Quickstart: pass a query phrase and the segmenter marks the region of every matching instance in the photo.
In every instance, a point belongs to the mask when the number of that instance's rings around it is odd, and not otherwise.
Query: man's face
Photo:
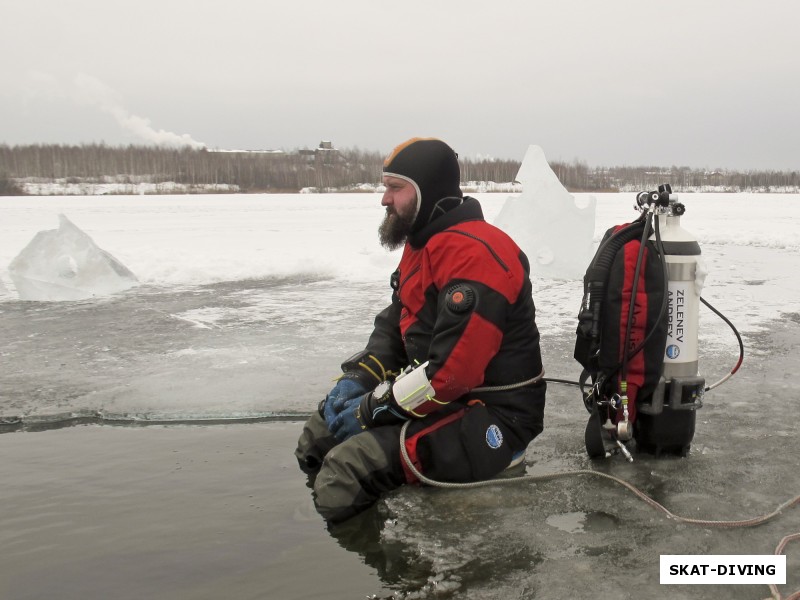
[[[379,235],[380,243],[388,249],[393,250],[404,244],[416,217],[417,209],[417,199],[415,187],[409,181],[399,178],[385,175],[383,179],[386,190],[380,204],[386,208],[386,214],[379,228]]]

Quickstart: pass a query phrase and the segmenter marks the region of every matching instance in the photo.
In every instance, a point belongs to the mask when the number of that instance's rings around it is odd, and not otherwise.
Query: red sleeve
[[[427,373],[435,391],[435,400],[429,401],[415,409],[416,414],[426,414],[435,411],[442,404],[456,399],[483,383],[486,367],[499,350],[503,340],[503,331],[510,305],[517,301],[526,274],[518,258],[519,250],[511,240],[503,235],[491,235],[495,231],[488,226],[464,231],[467,224],[462,224],[458,231],[448,230],[436,236],[426,248],[422,271],[427,302],[435,303],[436,318],[430,345]],[[464,310],[453,310],[452,294],[466,287],[472,294],[471,305]]]

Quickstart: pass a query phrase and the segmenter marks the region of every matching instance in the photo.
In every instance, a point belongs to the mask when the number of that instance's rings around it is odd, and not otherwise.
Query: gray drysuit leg
[[[304,426],[295,454],[302,470],[310,474],[316,473],[314,484],[314,501],[318,511],[327,520],[334,523],[345,520],[374,504],[382,494],[396,488],[406,482],[400,461],[399,444],[399,427],[388,426],[366,431],[338,444],[328,430],[323,418],[315,413]]]

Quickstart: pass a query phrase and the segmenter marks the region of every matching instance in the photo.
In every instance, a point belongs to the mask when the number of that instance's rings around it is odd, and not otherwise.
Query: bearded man
[[[542,431],[546,390],[527,257],[508,235],[485,221],[478,200],[462,195],[457,154],[443,141],[432,138],[413,138],[396,147],[384,162],[382,205],[387,211],[378,233],[382,245],[392,250],[404,246],[399,266],[391,276],[392,302],[377,317],[365,348],[342,363],[343,374],[304,427],[295,454],[302,470],[313,477],[314,501],[318,512],[331,523],[339,523],[369,508],[384,492],[419,481],[415,471],[430,479],[457,483],[490,479],[508,467],[522,461],[528,444]],[[401,454],[401,436],[407,456]]]

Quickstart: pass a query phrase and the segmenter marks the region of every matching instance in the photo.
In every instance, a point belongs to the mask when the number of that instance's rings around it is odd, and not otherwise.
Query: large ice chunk
[[[532,274],[546,278],[571,280],[582,278],[594,252],[594,236],[596,199],[590,195],[581,207],[576,202],[576,198],[566,190],[550,167],[541,148],[535,145],[530,145],[517,176],[523,190],[519,197],[509,197],[493,223],[511,235],[530,260]]]
[[[138,280],[133,273],[109,253],[99,248],[89,236],[67,219],[65,215],[59,214],[59,229],[38,232],[31,241],[9,265],[9,273],[21,300],[48,301],[78,300],[120,292],[138,284]]]

